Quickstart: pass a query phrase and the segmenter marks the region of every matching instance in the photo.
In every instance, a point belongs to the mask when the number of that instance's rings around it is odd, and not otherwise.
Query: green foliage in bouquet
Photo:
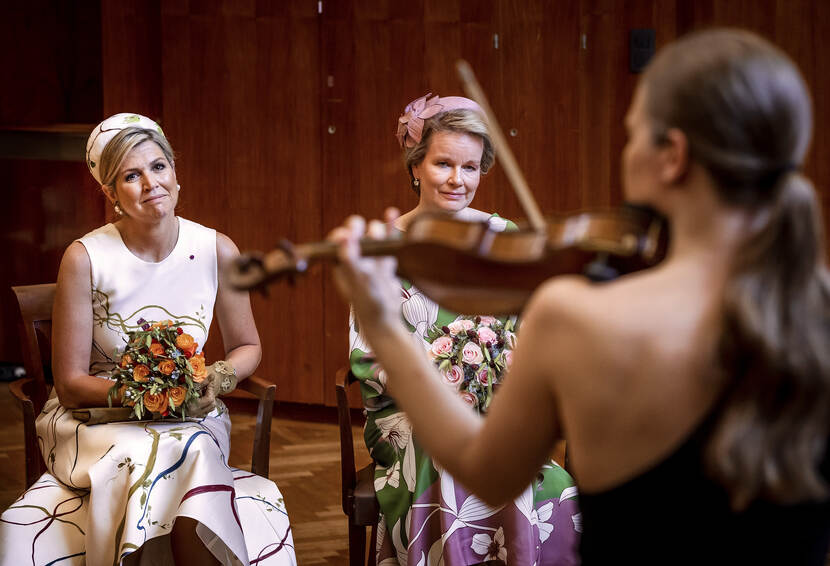
[[[108,392],[108,406],[112,406],[112,400],[120,398],[123,406],[132,407],[135,419],[143,419],[147,413],[157,413],[164,417],[186,417],[186,406],[188,402],[199,397],[199,385],[207,375],[203,353],[195,353],[198,345],[190,335],[184,332],[181,323],[169,321],[151,323],[139,318],[141,329],[129,333],[125,348],[116,352],[115,357],[119,362],[111,377],[115,382]]]

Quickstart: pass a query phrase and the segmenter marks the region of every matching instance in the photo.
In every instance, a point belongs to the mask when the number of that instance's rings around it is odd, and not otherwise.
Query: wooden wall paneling
[[[626,141],[623,122],[639,76],[629,71],[629,31],[636,28],[655,28],[658,47],[673,39],[676,32],[676,13],[674,4],[655,0],[642,0],[619,2],[612,0],[582,0],[582,33],[586,36],[582,51],[580,93],[582,104],[580,111],[580,177],[581,205],[586,208],[619,205],[623,199],[620,177],[620,155]]]
[[[243,193],[252,195],[246,207],[246,216],[258,219],[245,225],[251,233],[243,238],[252,249],[270,249],[282,238],[299,243],[321,240],[324,234],[321,213],[328,194],[322,185],[321,150],[319,56],[319,21],[314,3],[294,1],[292,6],[310,8],[304,11],[295,9],[275,18],[259,17],[257,21],[257,75],[255,104],[258,136],[252,142],[252,169],[256,174],[253,188]],[[324,362],[322,355],[324,342],[323,271],[317,267],[306,275],[300,275],[295,286],[282,282],[272,286],[268,298],[256,294],[253,299],[265,353],[261,374],[277,382],[277,399],[320,404],[324,402],[323,380]]]
[[[159,121],[164,129],[161,100],[162,88],[161,41],[164,24],[160,17],[160,0],[129,0],[116,2],[104,0],[101,4],[101,18],[103,109],[102,116],[92,120],[95,124],[105,117],[120,112],[138,112]]]
[[[620,38],[624,36],[621,29],[619,17],[612,3],[595,0],[582,0],[582,35],[580,45],[582,55],[579,88],[581,102],[579,147],[580,151],[580,195],[579,202],[581,207],[606,206],[619,196],[618,180],[617,137],[613,134],[618,128],[622,105],[617,101],[630,95],[631,87],[618,81],[618,77],[623,71],[619,68],[625,64],[625,45]]]
[[[579,163],[580,53],[579,49],[580,21],[579,2],[564,2],[511,0],[501,2],[499,19],[502,93],[500,122],[518,162],[543,213],[548,215],[580,208]],[[527,218],[508,183],[499,187],[498,209],[514,218]]]
[[[314,12],[298,10],[276,12],[252,2],[230,2],[179,6],[165,14],[164,45],[164,110],[169,134],[179,152],[178,172],[182,188],[180,214],[228,234],[242,250],[269,250],[283,237],[300,242],[319,238],[320,183],[317,92],[318,26]],[[258,374],[279,384],[278,399],[322,404],[322,360],[314,354],[322,349],[320,274],[305,279],[295,288],[273,285],[268,299],[252,298],[264,353]],[[213,360],[223,355],[217,331],[213,333],[206,349]]]
[[[395,175],[394,131],[396,115],[387,103],[378,98],[390,88],[389,81],[406,80],[403,71],[392,79],[383,51],[391,49],[389,33],[363,36],[362,41],[370,45],[359,47],[356,12],[366,18],[377,17],[386,7],[379,3],[353,4],[346,9],[341,3],[337,8],[331,3],[326,5],[321,18],[321,65],[320,72],[322,119],[320,127],[322,155],[322,184],[326,205],[321,212],[325,232],[342,223],[346,216],[356,213],[377,216],[384,206],[396,204],[395,194],[400,191],[401,183]],[[324,323],[325,336],[323,388],[326,404],[334,405],[334,377],[338,368],[348,364],[348,306],[341,300],[332,281],[330,267],[326,267],[323,285]],[[391,123],[383,124],[383,116],[392,119]],[[380,30],[364,28],[368,34]],[[361,177],[366,180],[367,186],[361,186]],[[404,34],[402,42],[409,41]]]
[[[456,68],[457,59],[464,58],[471,66],[492,105],[501,101],[500,80],[502,59],[494,41],[495,34],[499,32],[498,23],[498,4],[493,0],[470,1],[466,0],[457,0],[453,2],[441,2],[429,1],[425,3],[423,16],[424,52],[420,58],[424,64],[422,80],[425,86],[442,96],[465,96]]]
[[[821,48],[821,39],[830,34],[830,7],[827,3],[813,0],[786,1],[780,0],[758,0],[751,2],[733,2],[725,0],[706,0],[699,2],[682,3],[678,12],[678,30],[682,33],[713,26],[735,26],[751,30],[774,42],[792,57],[803,74],[812,94],[814,110],[813,142],[803,171],[812,179],[820,196],[826,226],[830,216],[830,165],[827,160],[822,158],[830,148],[826,125],[830,119],[830,108],[827,102],[830,86],[828,79],[830,61]]]
[[[425,57],[424,80],[431,90],[443,96],[466,96],[456,70],[457,59],[464,59],[470,64],[497,116],[502,116],[504,102],[502,84],[503,55],[497,47],[500,36],[498,3],[493,1],[471,2],[463,0],[438,6],[433,3],[427,4],[424,16]],[[497,165],[482,178],[472,207],[478,209],[510,216],[504,207],[504,189],[508,187],[503,173]]]
[[[30,41],[33,33],[45,38],[56,38],[58,28],[56,11],[49,9],[50,2],[43,0],[39,2],[15,3],[4,7],[3,19],[4,23],[0,37],[0,56],[5,74],[18,78],[16,88],[5,90],[0,107],[0,125],[27,125],[59,122],[62,109],[56,57],[56,45],[49,41]],[[20,49],[24,44],[28,48]]]
[[[6,3],[3,8],[3,23],[0,38],[0,60],[6,76],[14,78],[13,86],[4,90],[0,107],[0,125],[28,126],[61,123],[86,123],[96,121],[101,111],[101,2],[70,0],[32,0],[27,2]]]
[[[358,141],[355,133],[356,117],[353,107],[356,100],[356,82],[352,71],[354,62],[353,23],[351,11],[342,10],[343,3],[328,2],[320,19],[320,53],[321,61],[319,73],[321,118],[319,129],[321,153],[321,192],[325,194],[324,205],[320,213],[324,232],[330,230],[342,222],[347,214],[356,212],[356,202],[359,196],[354,166],[358,153],[354,150]],[[335,373],[339,368],[348,364],[347,306],[339,296],[331,278],[331,266],[324,266],[322,292],[324,345],[323,354],[323,397],[326,405],[335,405],[334,389]],[[363,158],[372,163],[374,157],[366,154]]]
[[[19,315],[16,301],[10,289],[12,285],[36,284],[56,281],[58,269],[65,248],[75,239],[102,224],[103,220],[102,195],[83,162],[32,160],[0,160],[0,183],[3,205],[0,209],[0,245],[4,251],[0,273],[0,332],[0,361],[22,363],[17,322]]]
[[[98,121],[101,111],[101,41],[100,4],[96,2],[33,0],[29,2],[3,5],[3,32],[0,36],[0,60],[6,76],[15,80],[3,91],[0,107],[0,127],[38,127],[40,139],[63,135],[69,128],[66,124]],[[17,325],[17,305],[9,286],[55,281],[60,260],[64,250],[73,240],[102,223],[104,218],[102,200],[82,161],[76,162],[24,158],[18,159],[0,159],[0,193],[4,202],[0,215],[0,239],[4,252],[0,270],[0,345],[0,362],[22,363]],[[39,148],[38,155],[47,155],[48,149]]]

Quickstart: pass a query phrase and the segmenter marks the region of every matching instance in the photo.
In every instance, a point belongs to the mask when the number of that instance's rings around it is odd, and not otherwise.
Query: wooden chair
[[[55,283],[12,287],[17,299],[21,317],[21,341],[23,349],[26,377],[10,383],[10,391],[19,403],[23,416],[26,471],[26,487],[31,486],[46,470],[38,443],[35,421],[49,396],[51,389],[51,330],[52,308],[55,292]],[[270,437],[273,407],[276,386],[258,377],[251,376],[238,384],[238,388],[252,394],[259,402],[253,447],[251,472],[267,478],[269,473]]]
[[[374,487],[375,464],[371,463],[356,471],[348,390],[351,385],[358,382],[355,376],[346,368],[341,368],[336,375],[336,392],[340,438],[341,460],[342,508],[348,518],[349,552],[349,566],[376,566],[376,541],[379,507]],[[366,553],[366,527],[371,527],[370,543],[368,557]]]

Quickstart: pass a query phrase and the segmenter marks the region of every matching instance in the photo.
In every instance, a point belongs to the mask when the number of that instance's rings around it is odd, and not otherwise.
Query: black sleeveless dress
[[[830,541],[830,499],[820,502],[784,505],[758,500],[741,513],[731,511],[726,491],[706,476],[703,461],[704,446],[713,423],[711,414],[671,455],[642,474],[614,488],[598,493],[580,492],[583,531],[581,542],[582,566],[627,564],[638,565],[805,565],[826,566]],[[830,447],[821,468],[824,477],[830,480]]]

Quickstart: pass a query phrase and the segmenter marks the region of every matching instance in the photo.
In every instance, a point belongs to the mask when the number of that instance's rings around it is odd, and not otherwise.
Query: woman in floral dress
[[[575,564],[580,524],[575,485],[567,472],[552,461],[543,466],[537,477],[515,501],[497,508],[487,506],[446,473],[421,449],[407,419],[387,393],[385,375],[361,335],[358,322],[352,319],[350,337],[350,366],[359,381],[368,416],[364,439],[376,464],[375,487],[381,511],[378,533],[378,562],[380,566],[434,564],[457,566],[495,560],[514,565]],[[415,208],[397,219],[395,227],[403,232],[421,212],[444,212],[463,220],[488,222],[495,231],[516,228],[500,217],[470,208],[481,178],[494,161],[494,150],[478,104],[463,97],[426,96],[409,103],[399,120],[397,136],[405,156],[412,187],[420,199]],[[431,327],[451,325],[459,315],[441,308],[409,283],[401,280],[401,311],[403,320],[415,339],[428,349],[427,336]]]

